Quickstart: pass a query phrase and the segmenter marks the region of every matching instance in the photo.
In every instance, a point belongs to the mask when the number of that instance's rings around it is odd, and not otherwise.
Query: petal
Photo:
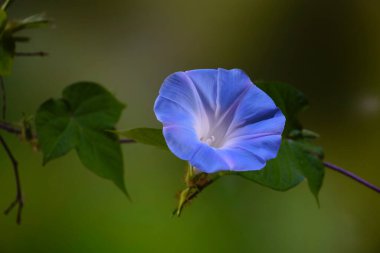
[[[272,159],[276,157],[281,144],[281,140],[282,138],[280,134],[278,135],[271,135],[248,139],[243,137],[239,140],[236,141],[234,145],[228,146],[233,149],[239,148],[237,149],[243,149],[261,158],[266,161]]]
[[[196,129],[197,132],[201,132],[208,131],[209,123],[205,110],[195,86],[191,79],[183,72],[176,72],[165,79],[160,90],[158,98],[156,100],[154,107],[154,111],[158,120],[162,122],[164,126],[173,124]]]
[[[187,71],[185,73],[190,78],[194,85],[200,98],[202,104],[209,117],[213,117],[219,121],[233,113],[240,100],[239,97],[243,96],[246,91],[254,85],[249,78],[242,70],[238,69],[227,70],[220,68],[218,69],[203,69]]]
[[[217,86],[218,74],[218,70],[214,69],[201,69],[197,70],[193,70],[185,72],[192,82],[201,100],[202,104],[206,111],[210,112],[214,112],[216,108]]]
[[[278,114],[282,115],[282,114],[277,107],[271,98],[267,94],[257,87],[253,84],[241,100],[235,112],[233,120],[229,129],[230,131],[236,128],[255,123],[268,119],[273,118]]]
[[[189,160],[199,148],[201,144],[196,135],[195,130],[179,126],[171,125],[169,126],[164,126],[163,130],[163,134],[169,148],[175,155],[181,159],[185,160]]]
[[[257,138],[261,136],[274,135],[281,135],[285,125],[285,118],[281,111],[278,108],[277,111],[273,117],[268,119],[264,120],[238,128],[233,129],[228,136],[228,140],[227,145],[233,145],[233,143],[237,142],[243,138],[248,139]]]
[[[198,150],[193,156],[190,161],[191,164],[198,169],[206,173],[213,173],[219,171],[228,170],[229,166],[224,159],[219,150],[204,144],[201,144],[200,148]]]
[[[186,75],[191,79],[198,94],[207,119],[202,118],[202,125],[207,121],[207,125],[202,127],[198,127],[200,136],[207,135],[209,134],[210,129],[212,129],[213,135],[218,136],[217,139],[222,139],[225,135],[230,125],[234,115],[234,113],[244,95],[253,85],[248,76],[241,70],[237,69],[227,70],[219,68],[218,70],[212,69],[206,69],[187,71]]]
[[[197,101],[193,86],[183,72],[176,72],[165,79],[160,89],[159,94],[162,97],[166,98],[175,102],[181,105],[185,108],[190,111],[197,111],[198,107],[198,101]]]
[[[229,170],[236,171],[246,171],[259,170],[263,168],[266,164],[266,160],[242,148],[232,148],[230,149],[224,149],[220,150],[220,154],[229,165]]]
[[[223,117],[226,113],[235,111],[235,106],[240,102],[239,96],[240,98],[249,88],[253,86],[253,85],[249,78],[242,70],[238,69],[227,70],[223,69],[218,69],[218,84],[216,98],[217,102],[216,109],[216,117]]]
[[[190,127],[196,124],[196,116],[195,112],[190,109],[179,103],[162,96],[158,96],[155,103],[154,108],[155,113],[158,120],[166,125],[178,125]]]

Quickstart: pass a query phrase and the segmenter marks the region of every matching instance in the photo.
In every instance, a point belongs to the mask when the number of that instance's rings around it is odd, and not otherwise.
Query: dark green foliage
[[[314,196],[318,199],[318,193],[322,185],[324,174],[324,168],[321,160],[316,156],[304,148],[304,144],[298,141],[285,139],[282,143],[278,156],[274,159],[269,161],[264,169],[258,171],[242,172],[237,174],[243,177],[270,188],[281,191],[285,191],[296,186],[306,178],[310,189]]]
[[[311,191],[318,201],[318,194],[323,182],[324,174],[324,167],[322,162],[323,156],[323,149],[312,142],[319,135],[309,130],[303,129],[297,117],[298,113],[306,109],[308,105],[307,100],[302,93],[290,85],[282,83],[258,83],[258,86],[268,94],[282,111],[286,118],[286,124],[283,136],[283,140],[278,155],[275,159],[269,161],[264,169],[258,171],[254,171],[238,173],[240,176],[275,190],[284,191],[293,188],[306,178]]]
[[[307,100],[303,93],[298,90],[292,86],[288,84],[282,83],[271,83],[261,82],[256,85],[265,92],[274,100],[275,104],[279,107],[286,118],[286,124],[283,136],[287,137],[290,131],[296,129],[301,129],[302,127],[298,119],[298,113],[306,109],[308,105]]]

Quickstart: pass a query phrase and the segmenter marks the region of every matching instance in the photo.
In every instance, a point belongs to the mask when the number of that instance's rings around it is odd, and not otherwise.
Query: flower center
[[[217,148],[222,148],[225,143],[225,139],[226,127],[223,126],[223,125],[220,127],[214,128],[211,126],[210,128],[206,128],[202,129],[204,131],[200,131],[199,137],[200,141],[210,146]]]
[[[202,137],[200,140],[205,143],[211,146],[213,146],[213,145],[215,141],[215,136],[210,136],[212,137]]]
[[[237,99],[226,111],[222,113],[218,113],[210,107],[206,106],[204,113],[201,113],[197,123],[195,127],[199,140],[204,143],[210,146],[217,148],[223,148],[228,142],[229,131],[232,131],[230,127],[234,117],[234,114],[238,105]],[[245,90],[239,97],[243,96],[246,92]]]

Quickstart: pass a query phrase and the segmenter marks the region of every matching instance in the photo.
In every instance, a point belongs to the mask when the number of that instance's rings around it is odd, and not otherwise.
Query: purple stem
[[[375,191],[379,193],[380,193],[380,188],[376,186],[361,178],[355,174],[344,169],[328,162],[323,162],[324,166],[340,173],[358,182]]]
[[[22,133],[21,128],[17,127],[14,126],[9,123],[5,122],[0,120],[0,129],[1,129],[9,133],[19,135]]]
[[[136,141],[132,139],[121,139],[118,141],[122,144],[136,143]]]

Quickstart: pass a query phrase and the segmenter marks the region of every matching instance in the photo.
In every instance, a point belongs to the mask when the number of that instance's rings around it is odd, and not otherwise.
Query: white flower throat
[[[199,140],[204,143],[215,148],[223,148],[227,144],[228,140],[229,132],[231,123],[233,118],[233,114],[236,108],[235,104],[229,108],[226,112],[219,116],[215,111],[211,110],[206,110],[202,112],[199,116],[195,127]]]
[[[221,121],[215,123],[215,120],[212,120],[208,119],[205,124],[200,124],[200,127],[196,128],[199,130],[197,132],[199,140],[204,143],[210,146],[217,148],[221,148],[225,145],[228,138],[226,137],[229,124],[229,122]]]
[[[200,140],[205,143],[206,143],[211,146],[213,146],[213,145],[215,141],[215,136],[211,135],[213,136],[206,138],[208,137],[204,138],[206,137],[201,137],[201,138]]]

